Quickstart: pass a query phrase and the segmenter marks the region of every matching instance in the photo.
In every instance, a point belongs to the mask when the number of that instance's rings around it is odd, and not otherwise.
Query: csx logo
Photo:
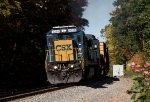
[[[63,50],[61,51],[66,50],[72,50],[72,44],[67,44],[65,45],[56,45],[56,50],[58,51]]]

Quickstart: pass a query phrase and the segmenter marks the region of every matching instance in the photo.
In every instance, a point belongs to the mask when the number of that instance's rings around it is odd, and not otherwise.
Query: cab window
[[[81,38],[79,34],[77,37],[79,43],[80,41],[81,43]]]

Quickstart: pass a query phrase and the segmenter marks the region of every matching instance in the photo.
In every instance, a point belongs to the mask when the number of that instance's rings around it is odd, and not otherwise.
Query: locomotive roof
[[[89,41],[89,39],[96,39],[94,35],[90,34],[85,34],[85,35]]]
[[[51,30],[46,33],[47,35],[52,34],[66,33],[72,33],[80,31],[81,30],[77,27],[72,25],[70,26],[55,26],[51,28]]]

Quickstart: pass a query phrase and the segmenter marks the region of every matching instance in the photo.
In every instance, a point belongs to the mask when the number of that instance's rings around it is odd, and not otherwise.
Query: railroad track
[[[61,85],[53,86],[51,85],[40,88],[29,90],[28,90],[25,92],[20,92],[16,94],[4,97],[0,98],[0,102],[3,102],[17,99],[22,98],[28,97],[29,96],[33,96],[38,94],[47,93],[45,92],[50,92],[62,89],[69,87],[72,87],[73,85],[74,84],[70,84],[66,85]]]
[[[63,84],[61,85],[52,85],[54,86],[50,85],[43,87],[30,90],[25,91],[27,92],[22,92],[12,95],[0,98],[0,102],[10,101],[13,100],[23,98],[30,96],[32,96],[45,93],[48,92],[50,92],[63,89],[70,87],[81,85],[87,85],[94,82],[101,80],[104,80],[106,78],[101,78],[103,79],[99,79],[90,81],[86,81],[78,83]]]

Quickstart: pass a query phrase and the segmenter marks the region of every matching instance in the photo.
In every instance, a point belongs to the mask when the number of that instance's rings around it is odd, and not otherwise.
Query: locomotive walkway
[[[126,77],[119,78],[115,78],[109,77],[101,81],[91,83],[91,84],[86,85],[82,85],[70,87],[60,90],[55,91],[53,92],[49,92],[42,94],[37,95],[24,98],[16,100],[11,101],[14,102],[132,102],[130,98],[131,96],[126,93],[127,90],[132,86],[132,82],[131,78],[124,78]]]

